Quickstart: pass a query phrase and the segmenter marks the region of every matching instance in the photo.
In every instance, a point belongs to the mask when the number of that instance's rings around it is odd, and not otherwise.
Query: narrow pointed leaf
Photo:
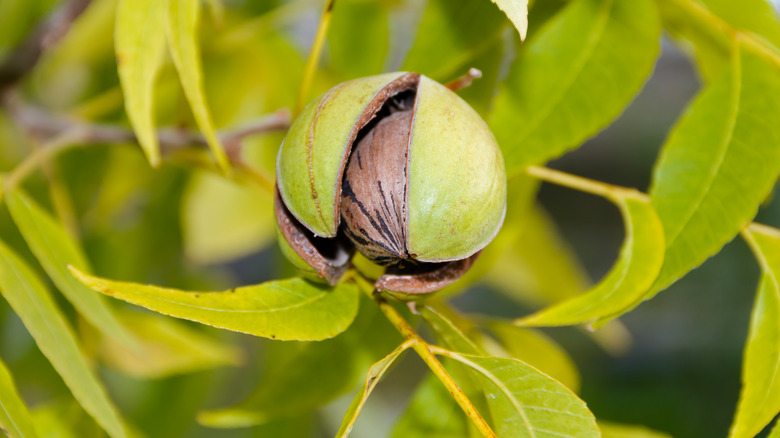
[[[520,39],[524,40],[526,36],[528,24],[527,16],[528,12],[528,0],[492,0],[501,10],[505,12],[507,16],[512,22],[520,35]]]
[[[660,221],[649,201],[643,198],[631,196],[622,196],[614,199],[621,211],[625,224],[625,238],[618,260],[601,282],[585,293],[575,296],[532,315],[516,320],[517,324],[528,326],[547,326],[577,324],[621,314],[631,309],[653,283],[663,263],[664,250],[663,229]]]
[[[166,42],[164,22],[165,12],[165,2],[156,0],[120,0],[117,9],[115,35],[115,47],[120,83],[123,91],[126,111],[140,144],[152,165],[157,166],[160,161],[160,149],[154,123],[154,84],[161,65]]]
[[[615,423],[602,421],[598,421],[598,425],[602,433],[602,438],[671,438],[671,435],[653,430],[643,426]]]
[[[655,168],[653,182],[650,192],[653,204],[664,226],[667,247],[663,267],[652,289],[643,299],[648,299],[715,254],[743,228],[756,214],[759,205],[768,195],[780,170],[780,101],[774,97],[780,95],[780,68],[754,53],[740,47],[734,55],[731,68],[705,88],[689,108],[673,130],[663,149]]]
[[[0,361],[0,428],[11,438],[33,438],[37,437],[29,410],[19,394],[10,372],[4,362]]]
[[[742,388],[736,414],[729,436],[733,438],[752,437],[762,430],[780,411],[780,381],[777,377],[780,372],[780,298],[780,230],[753,224],[745,230],[745,237],[753,250],[762,270],[762,275],[753,309],[748,337],[744,353],[742,375]]]
[[[97,291],[164,314],[234,331],[280,340],[321,340],[335,336],[347,329],[356,316],[359,296],[356,286],[349,284],[340,284],[332,288],[295,278],[236,288],[221,292],[191,292],[133,283],[114,281],[91,276],[71,267],[72,274],[87,286]]]
[[[197,0],[167,0],[167,7],[165,17],[166,30],[170,51],[195,120],[202,131],[220,168],[225,172],[229,167],[228,160],[220,140],[216,133],[206,99],[204,90],[200,51],[197,41],[197,29],[201,3]]]
[[[455,400],[435,375],[429,373],[417,387],[410,403],[397,422],[389,436],[393,438],[471,438],[468,420]]]
[[[421,306],[418,310],[423,317],[430,325],[442,345],[451,350],[467,354],[484,355],[485,351],[472,340],[467,337],[460,328],[459,328],[450,320],[445,317],[442,313],[427,306],[423,307]]]
[[[6,195],[6,201],[12,217],[28,245],[56,286],[74,306],[84,318],[107,335],[131,348],[137,347],[137,341],[129,331],[118,319],[104,298],[96,294],[73,277],[67,269],[68,264],[83,270],[89,270],[89,264],[82,250],[60,223],[57,222],[28,196],[20,190],[11,190]]]
[[[487,401],[494,420],[494,429],[497,435],[503,437],[527,437],[550,436],[585,438],[600,436],[595,420],[583,401],[568,389],[556,381],[522,362],[514,359],[450,353],[446,355],[470,367],[484,384]]]
[[[343,419],[342,423],[336,434],[336,438],[344,438],[348,437],[363,407],[369,396],[380,380],[383,376],[401,355],[405,351],[412,345],[408,343],[404,343],[395,350],[376,363],[369,368],[366,381],[358,391]]]
[[[543,163],[577,146],[603,128],[621,112],[639,90],[651,72],[660,48],[661,26],[654,2],[647,0],[584,0],[573,2],[524,45],[497,97],[490,124],[503,151],[508,174],[515,174],[529,164]]]
[[[511,357],[522,361],[530,365],[561,383],[568,388],[575,392],[579,391],[580,383],[580,376],[577,368],[573,360],[564,349],[541,331],[519,327],[509,323],[497,320],[487,322],[486,326],[495,336],[506,353]]]
[[[127,326],[132,327],[140,342],[140,349],[130,349],[108,337],[103,336],[98,341],[97,352],[103,363],[128,375],[143,379],[168,377],[174,375],[195,372],[225,366],[237,366],[243,361],[241,351],[185,324],[185,322],[170,318],[165,318],[146,312],[124,311],[119,313],[119,317]]]
[[[83,355],[74,334],[38,276],[9,248],[0,241],[0,290],[32,336],[39,348],[68,386],[76,399],[93,418],[114,438],[128,436],[116,408],[109,398],[104,388],[91,369]]]

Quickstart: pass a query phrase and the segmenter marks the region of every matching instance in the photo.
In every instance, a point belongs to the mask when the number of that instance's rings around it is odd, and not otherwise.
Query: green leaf
[[[81,405],[103,428],[112,437],[126,437],[127,433],[117,410],[109,398],[104,388],[93,372],[82,354],[75,336],[43,284],[36,274],[10,249],[0,241],[0,289],[6,299],[32,336],[41,351],[52,364]]]
[[[652,430],[644,426],[634,425],[630,425],[601,421],[597,421],[602,434],[602,438],[671,438],[671,435],[664,433]]]
[[[124,96],[126,112],[137,135],[139,142],[153,167],[160,163],[160,149],[154,123],[154,83],[161,66],[166,42],[164,22],[165,10],[165,1],[149,0],[120,0],[117,11],[115,34],[115,48],[120,82]]]
[[[736,28],[742,30],[757,34],[776,47],[780,49],[780,19],[778,19],[778,12],[774,8],[771,1],[763,0],[743,0],[738,3],[728,0],[701,0],[702,3],[713,13]]]
[[[466,336],[461,329],[456,326],[452,321],[444,316],[441,312],[426,306],[420,306],[418,310],[420,314],[430,325],[437,337],[440,343],[448,349],[462,353],[480,355],[485,355],[485,350]]]
[[[220,342],[216,339],[177,320],[150,313],[133,311],[123,311],[119,315],[125,326],[132,327],[140,342],[140,347],[137,351],[129,348],[107,337],[103,337],[97,341],[97,352],[102,362],[113,368],[136,378],[160,378],[210,369],[223,366],[236,366],[242,362],[242,351]]]
[[[520,35],[520,39],[524,40],[526,36],[528,24],[527,14],[528,16],[528,0],[492,0],[501,10],[505,12],[507,16],[512,22]]]
[[[405,351],[413,345],[406,342],[385,357],[371,366],[368,371],[365,384],[360,388],[345,414],[341,425],[336,434],[336,438],[346,438],[350,433],[362,409],[370,394],[383,376],[401,355]]]
[[[0,359],[0,426],[5,433],[11,438],[37,437],[29,410],[19,394],[9,371],[4,362]]]
[[[767,438],[780,438],[780,421],[776,421],[775,424]]]
[[[762,430],[780,411],[780,381],[776,378],[780,369],[780,293],[780,230],[754,224],[745,228],[744,235],[761,267],[762,275],[753,309],[748,337],[745,349],[742,370],[742,388],[736,414],[729,436],[733,438],[752,437]]]
[[[494,429],[497,435],[503,437],[533,437],[542,435],[583,438],[600,436],[594,417],[586,407],[584,402],[568,389],[556,381],[520,361],[514,359],[469,355],[451,352],[445,355],[470,367],[481,380],[484,385],[487,400],[494,422]]]
[[[370,365],[396,346],[402,339],[368,298],[363,297],[364,304],[355,321],[346,332],[332,339],[319,342],[299,343],[273,343],[268,355],[268,371],[258,387],[247,399],[234,406],[199,413],[197,421],[209,427],[230,428],[252,426],[266,423],[276,418],[311,411],[356,388],[360,383]]]
[[[346,330],[355,318],[358,308],[358,291],[355,285],[343,283],[331,288],[326,285],[315,284],[299,278],[267,282],[262,284],[235,288],[221,292],[191,292],[134,283],[114,281],[91,276],[71,267],[72,274],[85,285],[97,291],[164,314],[234,331],[280,340],[320,340],[330,338]]]
[[[165,21],[170,51],[185,93],[196,121],[211,149],[219,166],[223,171],[227,171],[230,165],[221,142],[216,133],[205,97],[199,47],[197,41],[197,30],[200,8],[200,2],[196,0],[167,0],[167,7]]]
[[[526,329],[503,321],[493,320],[484,325],[494,334],[504,351],[511,357],[523,361],[556,380],[568,388],[575,392],[579,391],[580,383],[580,375],[574,362],[564,349],[539,330]]]
[[[359,0],[342,0],[335,4],[332,15],[327,41],[331,67],[350,79],[382,73],[390,46],[389,20],[387,6],[381,2],[367,2]]]
[[[30,248],[58,289],[63,293],[79,312],[88,321],[106,334],[129,347],[134,348],[138,346],[137,341],[128,330],[117,318],[105,299],[90,290],[75,279],[66,268],[70,264],[84,270],[89,270],[89,264],[82,250],[60,223],[56,222],[52,217],[23,192],[15,189],[6,193],[6,201],[13,219]]]
[[[541,163],[556,157],[577,146],[603,128],[621,112],[639,90],[651,72],[660,47],[661,26],[654,3],[649,0],[583,0],[573,2],[524,45],[497,97],[490,124],[503,151],[508,175],[515,174],[528,165]]]
[[[191,260],[200,264],[223,263],[259,251],[270,243],[275,241],[275,220],[270,195],[235,183],[212,173],[200,172],[194,174],[184,194],[182,204],[182,223],[185,255]]]
[[[391,438],[470,438],[468,420],[452,396],[434,374],[429,373],[417,387],[410,403],[397,422],[390,435]]]
[[[631,309],[653,283],[663,264],[664,248],[664,230],[658,217],[650,203],[646,198],[631,194],[614,196],[611,200],[618,205],[625,221],[625,238],[618,260],[601,282],[588,291],[516,321],[517,324],[529,326],[544,326],[567,325],[594,321],[603,318],[617,316]]]
[[[481,68],[472,62],[500,43],[501,35],[506,27],[506,18],[499,10],[485,0],[466,0],[459,2],[458,7],[453,7],[449,0],[430,0],[427,5],[412,46],[402,66],[402,70],[419,72],[437,81],[445,82],[463,74],[471,67]]]
[[[780,102],[774,96],[780,95],[780,69],[750,51],[737,48],[731,68],[705,88],[689,108],[673,130],[662,151],[656,166],[650,194],[655,208],[663,224],[667,249],[663,267],[652,289],[643,299],[650,298],[716,253],[742,229],[755,215],[759,205],[769,193],[780,170]]]

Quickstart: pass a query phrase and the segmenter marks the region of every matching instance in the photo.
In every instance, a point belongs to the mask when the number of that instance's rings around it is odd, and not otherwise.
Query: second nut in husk
[[[308,276],[335,283],[345,270],[355,249],[373,261],[388,267],[385,274],[377,280],[376,288],[411,294],[432,292],[452,282],[468,270],[479,252],[499,232],[506,210],[506,179],[502,157],[492,134],[477,113],[454,93],[439,83],[417,73],[391,73],[341,83],[312,102],[294,122],[280,149],[277,161],[277,193],[276,210],[281,245],[286,256]]]

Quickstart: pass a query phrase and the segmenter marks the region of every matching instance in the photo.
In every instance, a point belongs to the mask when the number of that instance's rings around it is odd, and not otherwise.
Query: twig
[[[75,20],[90,4],[92,0],[70,0],[64,4],[36,26],[32,33],[6,57],[0,65],[0,94],[13,86],[22,78],[33,69],[38,62],[44,50],[56,44],[68,31]]]
[[[474,80],[482,77],[482,72],[478,69],[474,68],[470,68],[468,72],[462,76],[444,85],[451,90],[454,91],[470,86]]]
[[[46,159],[68,148],[80,145],[115,144],[120,143],[137,143],[136,134],[129,128],[115,125],[97,124],[78,119],[50,113],[39,108],[22,102],[15,93],[7,93],[3,102],[12,118],[33,138],[42,143],[42,147],[32,153],[9,174],[7,183],[17,184]],[[290,112],[286,109],[281,109],[275,113],[257,118],[235,128],[218,132],[229,158],[263,188],[271,190],[274,184],[269,178],[243,164],[240,155],[241,145],[244,139],[255,134],[282,131],[286,130],[290,124]],[[182,128],[163,128],[157,134],[163,154],[191,147],[208,147],[205,138],[198,132]]]
[[[474,425],[485,438],[495,438],[496,435],[482,416],[433,353],[432,346],[416,333],[399,312],[378,293],[374,291],[373,284],[368,281],[357,271],[352,271],[354,279],[361,289],[368,293],[391,323],[407,341],[411,341],[413,348],[433,373],[442,383]]]

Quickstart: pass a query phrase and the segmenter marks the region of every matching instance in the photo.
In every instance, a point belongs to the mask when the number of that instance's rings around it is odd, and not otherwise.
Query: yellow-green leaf
[[[75,336],[44,285],[37,275],[8,247],[0,241],[0,290],[32,336],[41,351],[51,363],[84,409],[114,438],[128,436],[119,413],[82,354]]]
[[[268,338],[284,340],[320,340],[333,337],[347,329],[357,315],[359,294],[356,285],[343,283],[332,288],[325,285],[312,283],[300,278],[273,281],[257,285],[240,287],[220,292],[192,292],[141,284],[116,281],[90,276],[71,267],[71,273],[85,285],[99,292],[167,315],[190,320],[217,327]]]
[[[777,377],[780,372],[780,230],[754,224],[744,230],[744,235],[761,267],[762,274],[752,314],[749,332],[744,354],[742,373],[742,388],[736,414],[730,433],[731,438],[752,437],[762,430],[780,411],[780,381]]]
[[[37,435],[33,426],[32,418],[26,405],[19,395],[10,372],[3,361],[0,359],[0,426],[5,433],[11,438],[35,438]]]
[[[644,426],[623,424],[603,421],[598,421],[598,425],[602,433],[602,438],[671,438],[671,435],[653,430]]]
[[[516,321],[519,325],[536,326],[567,325],[588,322],[607,317],[613,317],[630,310],[653,283],[663,263],[664,249],[663,230],[660,220],[647,199],[637,196],[615,196],[614,201],[620,209],[625,223],[625,238],[618,260],[603,280],[589,291],[566,300],[541,311]]]
[[[504,351],[511,357],[523,361],[556,380],[575,392],[579,391],[580,383],[580,375],[574,362],[564,349],[540,331],[520,327],[501,321],[496,320],[487,322],[486,327],[494,334]]]
[[[75,279],[66,268],[69,264],[85,271],[89,270],[89,264],[82,250],[60,223],[53,218],[20,189],[13,189],[6,194],[6,201],[13,219],[28,245],[56,286],[74,306],[84,318],[107,335],[132,348],[137,347],[137,341],[128,330],[117,318],[104,298],[94,293]]]
[[[121,311],[118,316],[127,326],[132,327],[140,342],[139,350],[130,349],[108,337],[102,336],[96,345],[97,353],[103,363],[126,374],[139,378],[161,378],[173,375],[205,370],[223,366],[236,366],[242,362],[242,351],[219,341],[213,337],[191,327],[181,321],[146,312],[128,311]]]
[[[497,96],[490,124],[503,151],[508,175],[516,174],[528,165],[546,162],[577,146],[603,128],[621,112],[639,90],[652,71],[660,47],[661,25],[654,2],[649,0],[584,0],[572,2],[523,46]]]
[[[197,42],[197,31],[200,8],[200,2],[196,0],[167,0],[167,7],[165,17],[166,30],[170,51],[184,90],[194,117],[213,153],[220,168],[226,172],[229,168],[229,163],[221,142],[215,130],[205,96],[199,46]]]
[[[526,36],[528,24],[527,16],[528,12],[528,0],[492,0],[501,10],[505,12],[508,17],[512,22],[519,33],[521,40],[524,40]]]
[[[471,368],[483,383],[487,400],[493,419],[495,432],[498,436],[510,438],[515,437],[556,436],[578,438],[599,437],[600,433],[596,425],[595,419],[582,400],[561,384],[530,366],[516,359],[448,353],[446,356],[456,360]]]
[[[404,351],[412,345],[406,342],[369,368],[366,381],[358,391],[343,419],[342,423],[336,435],[337,438],[344,438],[348,437],[362,409],[370,394],[379,382],[382,377]]]
[[[772,98],[780,94],[780,67],[741,45],[735,48],[731,67],[706,87],[689,108],[673,130],[663,148],[655,169],[650,193],[653,204],[664,226],[667,247],[663,267],[653,287],[643,299],[650,298],[716,253],[742,229],[755,215],[760,204],[770,192],[780,170],[780,100]]]
[[[137,136],[139,142],[153,167],[160,163],[160,148],[155,128],[154,113],[154,84],[161,65],[166,43],[164,22],[165,12],[165,2],[156,0],[120,0],[117,9],[115,35],[115,48],[120,82],[124,96],[126,112]]]

